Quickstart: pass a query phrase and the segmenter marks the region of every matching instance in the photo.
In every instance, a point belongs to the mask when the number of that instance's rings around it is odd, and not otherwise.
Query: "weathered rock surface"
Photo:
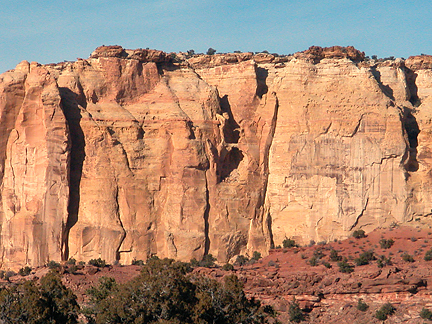
[[[405,61],[366,62],[363,53],[351,47],[312,48],[295,56],[243,53],[194,56],[188,59],[154,50],[126,50],[119,46],[102,46],[94,51],[89,59],[42,66],[25,62],[0,76],[0,167],[1,197],[0,212],[2,263],[4,268],[43,264],[48,261],[71,257],[81,260],[97,258],[125,263],[155,255],[187,260],[211,253],[223,262],[236,255],[260,251],[264,253],[274,244],[279,245],[285,237],[293,237],[300,243],[347,237],[353,229],[363,228],[367,231],[393,222],[406,223],[417,217],[430,218],[432,208],[431,201],[430,152],[432,75],[428,56],[412,57]]]

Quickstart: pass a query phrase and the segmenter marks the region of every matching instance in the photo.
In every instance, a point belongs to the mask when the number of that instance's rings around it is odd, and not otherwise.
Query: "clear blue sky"
[[[121,45],[126,48],[151,48],[175,52],[193,49],[197,52],[205,52],[210,46],[219,52],[246,51],[266,51],[287,54],[306,49],[310,46],[352,45],[369,55],[405,57],[422,53],[432,54],[432,1],[340,0],[327,1],[319,0],[284,1],[280,0],[161,0],[157,1],[133,0],[76,0],[72,1],[52,0],[0,0],[0,73],[12,68],[22,60],[35,61],[46,63],[74,60],[78,57],[87,58],[96,47],[102,45]]]

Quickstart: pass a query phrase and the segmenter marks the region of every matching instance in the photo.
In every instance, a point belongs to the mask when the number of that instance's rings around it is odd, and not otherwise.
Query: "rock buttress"
[[[18,82],[9,86],[18,87],[21,91],[15,91],[16,98],[12,100],[6,96],[6,110],[2,110],[7,120],[1,125],[3,134],[7,134],[6,147],[2,146],[4,159],[4,172],[1,190],[1,237],[3,266],[17,268],[26,265],[35,266],[44,264],[50,260],[61,260],[62,252],[63,231],[67,220],[67,209],[69,198],[69,136],[67,124],[60,104],[61,100],[56,81],[45,68],[33,63],[30,67],[24,62],[12,77]],[[15,118],[8,118],[8,105],[16,112]],[[27,71],[24,79],[22,73],[26,67]],[[5,78],[9,77],[6,73]]]

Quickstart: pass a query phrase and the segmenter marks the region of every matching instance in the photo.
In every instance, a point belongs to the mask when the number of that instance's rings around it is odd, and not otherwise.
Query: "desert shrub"
[[[204,256],[200,264],[200,266],[210,268],[215,266],[216,257],[215,259],[212,255],[213,254],[208,254]]]
[[[312,257],[307,261],[310,266],[318,266],[319,262],[318,264],[318,258],[315,256]]]
[[[394,240],[392,239],[381,239],[379,242],[380,245],[382,249],[388,249],[392,247],[394,243]]]
[[[292,302],[290,304],[289,302],[289,307],[288,311],[289,319],[291,322],[298,323],[305,320],[305,315],[300,308],[299,304],[298,303],[294,298]]]
[[[260,258],[261,260],[261,253],[256,251],[254,251],[253,254],[252,259],[258,261]]]
[[[132,265],[136,265],[140,266],[144,265],[144,261],[142,260],[138,260],[134,258],[131,263]]]
[[[310,247],[315,245],[317,243],[313,240],[310,240],[309,244],[307,245]]]
[[[376,257],[375,257],[373,252],[371,251],[367,251],[362,253],[361,253],[358,258],[354,259],[354,263],[355,262],[357,266],[360,266],[369,264],[369,261],[376,260]]]
[[[226,263],[226,264],[222,266],[222,269],[225,271],[230,271],[234,270],[234,266],[232,264],[228,263]]]
[[[73,324],[77,323],[79,308],[75,296],[72,291],[63,285],[58,274],[52,271],[42,278],[39,284],[33,281],[27,281],[18,284],[12,287],[0,289],[0,322],[5,323],[18,323],[39,324],[43,323],[60,324]]]
[[[389,303],[384,304],[381,308],[376,311],[375,316],[378,319],[383,321],[387,319],[389,315],[390,316],[393,315],[396,309],[395,308],[392,304],[388,302]]]
[[[426,308],[422,308],[421,312],[420,313],[420,317],[424,319],[431,320],[432,322],[432,311],[430,311],[430,310]]]
[[[96,259],[92,259],[88,261],[88,264],[94,266],[99,267],[97,268],[102,268],[106,266],[106,261],[100,258]]]
[[[247,298],[243,290],[243,286],[236,276],[232,275],[226,276],[222,283],[207,277],[188,274],[188,268],[186,264],[169,259],[156,259],[145,264],[139,276],[124,284],[118,284],[112,279],[107,279],[88,291],[90,298],[85,314],[90,323],[100,324],[105,323],[225,323],[266,323],[268,318],[275,316],[274,308],[261,306],[259,301]]]
[[[391,257],[387,258],[383,255],[382,255],[378,258],[377,262],[377,266],[380,268],[384,268],[383,267],[388,265],[392,265]]]
[[[285,238],[282,243],[283,247],[286,248],[298,247],[298,245],[296,244],[295,240],[290,239],[286,238]]]
[[[329,262],[323,261],[322,263],[325,267],[329,269],[333,267],[332,266]]]
[[[343,259],[343,260],[337,263],[339,267],[339,272],[346,273],[350,273],[354,271],[354,267],[353,265],[348,263],[346,258]]]
[[[425,253],[424,260],[427,261],[431,261],[432,259],[432,249],[430,250]]]
[[[317,249],[313,252],[313,256],[317,259],[320,259],[324,257],[325,255],[320,247],[319,249]]]
[[[364,238],[366,237],[365,232],[364,230],[357,230],[353,232],[352,236],[357,239]]]
[[[361,298],[358,301],[357,305],[357,309],[364,312],[365,311],[369,308],[369,304],[368,306]]]
[[[5,275],[5,271],[4,270],[0,270],[0,279],[4,279]]]
[[[68,265],[75,265],[76,264],[76,260],[74,258],[70,258],[66,263]]]
[[[307,256],[306,255],[302,253],[301,256],[302,259],[307,259]]]
[[[412,255],[409,254],[405,252],[405,253],[402,254],[402,258],[405,262],[409,262],[411,263],[415,261]]]
[[[60,263],[54,261],[50,261],[47,263],[47,267],[52,270],[55,270],[60,268],[60,266],[61,268]]]
[[[418,239],[416,237],[412,237],[409,239],[413,242],[416,242]]]
[[[248,258],[242,255],[238,255],[234,264],[237,265],[242,266],[246,264],[249,260]]]
[[[268,267],[277,267],[278,269],[279,265],[277,264],[278,263],[272,260],[271,259],[268,263]]]
[[[6,271],[4,275],[4,280],[5,278],[8,282],[10,278],[17,275],[16,274],[14,271],[10,270],[9,270],[7,271]]]
[[[190,261],[190,265],[193,267],[202,267],[211,268],[216,266],[215,264],[216,258],[213,257],[212,254],[206,254],[208,255],[204,255],[201,261],[198,261],[194,258]]]
[[[26,276],[30,275],[32,269],[30,268],[32,267],[27,266],[22,268],[21,268],[18,273],[18,274],[22,276]]]
[[[67,272],[71,274],[76,274],[76,273],[78,269],[79,268],[75,265],[71,265],[67,267]]]
[[[342,256],[340,256],[336,250],[332,249],[330,252],[330,260],[334,262],[340,261],[342,260]]]

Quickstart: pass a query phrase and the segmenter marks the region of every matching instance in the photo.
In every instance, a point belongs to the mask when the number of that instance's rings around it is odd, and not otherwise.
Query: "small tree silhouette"
[[[216,50],[210,47],[207,51],[207,55],[214,55],[216,52]]]

